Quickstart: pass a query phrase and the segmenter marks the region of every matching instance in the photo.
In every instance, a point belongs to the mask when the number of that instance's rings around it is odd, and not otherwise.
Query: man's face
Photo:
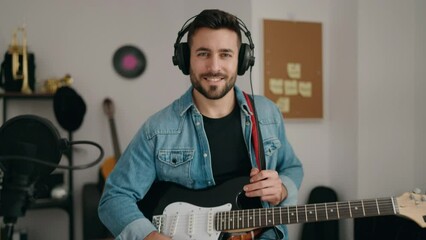
[[[236,33],[228,29],[219,29],[199,28],[192,37],[192,43],[190,47],[190,79],[193,87],[205,97],[209,99],[219,99],[226,95],[235,85],[237,74],[239,44],[238,37]]]

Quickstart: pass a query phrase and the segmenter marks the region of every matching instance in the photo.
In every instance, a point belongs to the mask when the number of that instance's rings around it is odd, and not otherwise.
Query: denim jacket
[[[208,140],[203,125],[203,118],[193,102],[192,93],[192,86],[187,92],[164,109],[151,116],[142,126],[129,144],[106,181],[105,187],[98,209],[100,219],[117,239],[127,240],[142,239],[155,229],[154,225],[148,220],[138,208],[136,202],[144,197],[154,180],[174,182],[191,189],[199,189],[214,186],[215,182],[213,176]],[[288,196],[279,206],[295,205],[297,201],[297,195],[303,176],[303,170],[302,165],[286,138],[282,114],[273,102],[262,96],[255,96],[255,105],[264,147],[266,168],[276,170],[288,191]],[[235,85],[236,100],[241,110],[241,119],[243,135],[247,146],[252,167],[257,166],[251,139],[252,132],[250,114],[251,114],[242,91]],[[288,239],[287,230],[283,224],[276,227],[284,234],[284,239]],[[263,207],[271,207],[268,203],[262,202]]]

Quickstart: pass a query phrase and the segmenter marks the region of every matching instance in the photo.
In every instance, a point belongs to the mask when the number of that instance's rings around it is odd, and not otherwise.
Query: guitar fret
[[[339,205],[338,204],[340,203],[336,202],[336,206],[337,218],[340,219]]]
[[[230,229],[230,225],[231,221],[229,220],[231,212],[226,213],[228,214],[227,220],[228,219],[227,223],[228,229]]]
[[[363,210],[364,216],[376,216],[377,214],[377,210],[376,201],[374,200],[366,200],[364,201],[363,202]]]
[[[250,212],[249,214],[250,210],[244,210],[244,211],[246,214],[246,225],[247,223],[246,227],[248,228],[250,225]]]
[[[349,202],[339,202],[338,205],[338,214],[339,219],[342,218],[349,218],[351,217],[351,213],[350,204]]]
[[[259,209],[258,218],[259,216],[259,224],[257,225],[261,226],[262,225],[261,216],[261,209]]]
[[[289,223],[298,223],[297,208],[297,206],[292,206],[294,207],[289,207],[290,220]]]
[[[291,223],[290,218],[290,207],[287,207],[287,219],[288,217],[287,223],[290,224]]]
[[[298,222],[301,223],[305,222],[306,220],[306,212],[305,207],[301,206],[298,206],[297,210],[298,209],[297,215],[298,213]]]
[[[251,226],[255,227],[256,225],[256,218],[255,209],[253,209],[253,218],[252,216],[253,220],[253,225]]]
[[[305,210],[306,222],[308,222],[308,216],[307,205],[305,205]]]
[[[392,210],[392,214],[395,214],[399,212],[399,209],[395,208],[395,206],[396,206],[394,202],[394,198],[389,199],[391,200]],[[426,218],[425,221],[426,223]]]
[[[329,219],[328,216],[327,204],[326,203],[324,204],[325,208],[326,219],[328,220]]]
[[[241,222],[242,228],[246,227],[244,226],[245,222],[245,217],[244,219],[245,214],[244,216],[244,210],[242,210],[241,213]]]
[[[265,225],[268,225],[268,221],[269,223],[268,218],[268,211],[270,210],[266,209],[264,211],[265,221]]]
[[[352,212],[353,217],[364,217],[363,211],[361,211],[362,207],[362,205],[361,201],[353,201],[352,204],[352,208],[351,206]]]
[[[380,215],[379,204],[378,206],[378,201],[376,198],[376,204],[378,215]]]
[[[237,229],[240,229],[240,222],[241,220],[239,215],[240,211],[236,211],[237,214],[236,219],[237,225]]]
[[[327,220],[327,213],[325,203],[321,203],[317,204],[317,220],[319,221],[323,220]]]
[[[295,206],[296,212],[296,221],[298,224],[299,221],[298,212],[298,208],[299,207]]]
[[[365,201],[361,200],[363,213],[364,217],[366,215],[365,212],[364,202]]]
[[[310,205],[306,205],[305,209],[306,213],[306,222],[313,222],[317,221],[316,206],[316,204],[308,204]]]
[[[337,202],[335,203],[328,203],[328,207],[329,206],[327,210],[328,210],[328,220],[334,220],[339,219],[338,215],[338,211]]]
[[[317,222],[318,220],[317,209],[317,205],[315,204],[314,203],[315,209],[315,218]]]
[[[231,217],[232,228],[235,229],[235,220],[234,222],[235,218],[235,211],[232,211],[232,219]]]

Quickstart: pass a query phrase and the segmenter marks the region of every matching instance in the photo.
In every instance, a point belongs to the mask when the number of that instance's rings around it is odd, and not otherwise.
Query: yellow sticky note
[[[299,94],[298,93],[298,84],[297,80],[285,80],[284,83],[285,95],[290,96]]]
[[[286,97],[281,97],[276,101],[276,105],[277,105],[281,112],[286,113],[290,112],[290,99]]]
[[[293,79],[300,79],[301,77],[301,64],[299,63],[287,63],[287,72],[289,77]]]
[[[278,95],[283,94],[283,89],[284,81],[283,79],[279,79],[271,78],[269,81],[269,88],[272,93]]]
[[[312,83],[310,82],[306,82],[306,81],[304,82],[300,81],[299,84],[299,92],[302,97],[312,97]]]

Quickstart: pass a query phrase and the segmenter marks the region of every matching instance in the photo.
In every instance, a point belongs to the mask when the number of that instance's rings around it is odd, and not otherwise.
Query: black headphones
[[[190,55],[190,51],[188,42],[180,42],[182,38],[189,29],[192,22],[187,23],[198,16],[196,15],[187,20],[178,33],[178,36],[174,45],[174,55],[172,58],[173,64],[178,66],[181,71],[186,75],[189,75]],[[244,33],[248,40],[250,44],[242,43],[239,50],[238,61],[238,75],[243,75],[245,72],[247,70],[254,65],[255,61],[254,52],[254,45],[251,38],[251,34],[247,28],[243,21],[237,18],[239,24],[240,30]]]

